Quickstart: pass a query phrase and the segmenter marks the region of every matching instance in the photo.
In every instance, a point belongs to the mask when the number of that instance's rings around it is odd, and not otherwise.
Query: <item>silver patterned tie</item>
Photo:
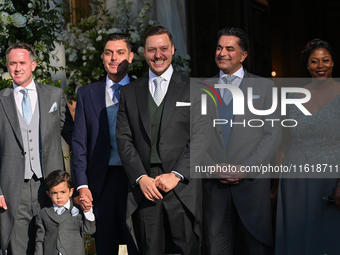
[[[65,211],[65,207],[63,205],[62,207],[58,207],[56,210],[56,211],[59,216]]]
[[[32,111],[30,98],[28,94],[28,89],[26,88],[22,89],[20,91],[23,95],[22,106],[22,110],[23,116],[27,124],[30,124],[30,122],[32,118]]]
[[[165,79],[160,76],[159,76],[153,80],[153,81],[155,85],[155,89],[154,93],[153,98],[157,106],[159,106],[161,103],[164,97],[163,90],[162,92],[161,84]]]
[[[223,94],[223,101],[224,101],[226,105],[228,105],[232,99],[232,95],[229,89],[225,88],[224,87]],[[232,83],[235,79],[237,76],[232,75],[230,76],[225,76],[222,78],[225,82],[225,84],[232,84]]]

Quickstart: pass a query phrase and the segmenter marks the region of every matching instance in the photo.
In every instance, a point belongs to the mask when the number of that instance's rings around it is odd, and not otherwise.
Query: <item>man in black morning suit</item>
[[[157,255],[164,254],[169,240],[176,249],[176,253],[187,254],[200,254],[198,237],[200,236],[199,224],[200,220],[199,205],[200,198],[197,192],[197,181],[190,179],[189,160],[190,130],[190,79],[174,70],[171,64],[174,47],[171,34],[163,27],[157,26],[149,29],[144,36],[144,54],[149,67],[149,75],[126,86],[121,90],[121,97],[117,121],[117,138],[119,152],[126,172],[131,184],[128,196],[127,217],[130,228],[135,230],[138,245],[143,254],[152,254]],[[134,222],[131,224],[130,218],[133,213]]]

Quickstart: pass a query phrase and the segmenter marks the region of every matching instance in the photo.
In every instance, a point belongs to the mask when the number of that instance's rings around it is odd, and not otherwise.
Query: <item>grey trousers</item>
[[[49,198],[46,193],[43,179],[38,179],[34,176],[32,179],[24,181],[21,195],[18,210],[15,218],[14,225],[12,231],[7,253],[9,255],[29,255],[34,254],[35,246],[35,237],[36,233],[35,222],[35,217],[38,213],[40,209],[47,206],[51,203]]]

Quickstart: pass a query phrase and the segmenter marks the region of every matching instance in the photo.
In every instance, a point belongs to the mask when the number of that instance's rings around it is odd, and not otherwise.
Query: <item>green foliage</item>
[[[0,76],[0,88],[4,88],[9,86],[12,84],[8,80],[9,75],[6,71],[6,59],[5,50],[11,45],[17,42],[25,42],[34,46],[37,53],[37,67],[34,73],[35,79],[40,82],[50,79],[51,76],[49,70],[55,71],[59,70],[57,68],[50,66],[50,58],[56,58],[56,55],[50,54],[55,48],[56,43],[60,43],[58,36],[63,30],[64,20],[62,15],[58,8],[50,9],[50,0],[18,0],[14,1],[8,0],[0,0]]]

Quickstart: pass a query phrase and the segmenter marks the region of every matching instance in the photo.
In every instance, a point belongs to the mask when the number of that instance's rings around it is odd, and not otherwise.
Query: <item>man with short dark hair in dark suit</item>
[[[119,152],[126,172],[131,184],[128,198],[127,219],[130,224],[130,229],[134,229],[139,247],[143,254],[151,254],[156,255],[165,254],[168,244],[175,249],[168,253],[193,254],[200,254],[199,240],[200,232],[199,226],[200,218],[200,198],[197,188],[198,182],[190,178],[189,158],[190,136],[190,79],[174,70],[171,64],[174,48],[171,33],[162,26],[157,26],[149,29],[144,36],[144,55],[149,66],[149,75],[133,82],[122,89],[120,105],[117,122],[117,138]],[[133,213],[133,226],[130,220]]]
[[[116,138],[116,121],[120,96],[120,89],[131,81],[127,73],[129,65],[132,61],[134,55],[130,41],[125,35],[119,33],[107,34],[102,55],[104,67],[107,73],[105,80],[87,85],[78,89],[77,102],[75,117],[75,125],[72,143],[73,150],[72,159],[72,168],[74,172],[77,190],[79,190],[80,198],[86,196],[93,200],[94,212],[96,219],[96,232],[95,237],[97,255],[118,254],[118,248],[123,238],[127,245],[129,254],[139,254],[125,223],[128,180],[118,154]],[[93,205],[82,202],[82,208],[87,209]]]
[[[220,174],[214,179],[204,180],[204,209],[207,244],[210,255],[225,254],[233,254],[237,233],[241,231],[250,255],[270,254],[273,243],[270,192],[270,180],[257,178],[255,174],[243,172],[245,166],[259,166],[263,164],[268,164],[280,142],[280,126],[276,123],[273,128],[270,121],[265,123],[264,119],[280,119],[277,110],[269,116],[257,116],[250,111],[246,103],[244,114],[233,116],[233,99],[225,88],[217,89],[222,99],[223,106],[217,108],[219,119],[227,119],[228,123],[224,125],[217,125],[214,133],[216,142],[212,144],[208,150],[210,165],[218,164],[222,167],[232,166],[235,172],[227,172]],[[247,103],[248,87],[253,89],[253,103],[257,110],[265,110],[272,107],[272,89],[274,85],[271,81],[254,75],[247,72],[242,65],[248,54],[248,38],[244,31],[238,28],[228,28],[219,31],[215,59],[217,65],[220,70],[218,77],[221,83],[239,88],[242,92]],[[251,119],[263,119],[264,123],[263,127],[252,127],[246,123]],[[231,122],[236,123],[231,126]]]

